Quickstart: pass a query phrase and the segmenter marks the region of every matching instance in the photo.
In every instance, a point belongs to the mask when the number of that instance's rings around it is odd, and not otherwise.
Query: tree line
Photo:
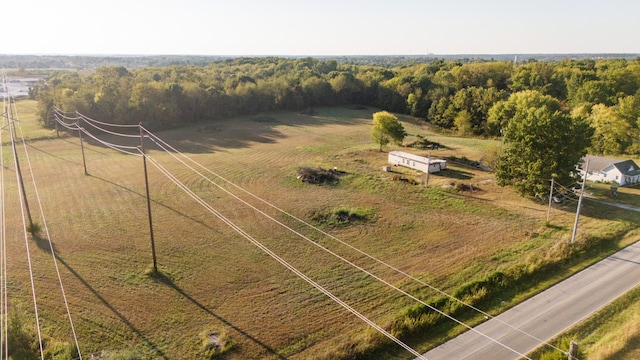
[[[38,114],[45,124],[54,106],[66,111],[77,111],[94,118],[121,124],[143,123],[150,128],[173,128],[196,122],[282,110],[302,110],[314,107],[353,104],[372,106],[396,113],[413,115],[439,127],[462,135],[495,137],[500,136],[509,119],[509,109],[504,105],[512,95],[530,90],[558,101],[558,111],[585,122],[593,129],[589,152],[596,154],[640,154],[640,58],[622,59],[540,61],[530,60],[525,62],[473,60],[466,61],[435,59],[423,62],[407,62],[393,67],[340,62],[334,59],[258,57],[220,59],[203,66],[195,65],[149,66],[130,70],[121,66],[105,66],[88,73],[64,71],[54,72],[31,91],[30,95],[38,100]]]

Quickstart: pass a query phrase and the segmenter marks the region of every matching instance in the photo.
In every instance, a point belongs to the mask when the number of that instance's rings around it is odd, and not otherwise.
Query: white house
[[[424,172],[434,173],[446,169],[446,160],[431,159],[424,157],[400,151],[391,151],[388,155],[388,162],[395,166],[403,166]]]
[[[614,182],[621,186],[638,183],[640,182],[640,167],[632,160],[623,160],[611,158],[590,155],[586,155],[583,159],[582,169],[581,167],[580,172],[584,177],[584,167],[586,167],[587,160],[589,160],[589,165],[588,172],[586,179],[591,181],[608,182]]]

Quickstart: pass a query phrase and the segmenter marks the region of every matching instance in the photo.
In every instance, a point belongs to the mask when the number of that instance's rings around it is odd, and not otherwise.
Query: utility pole
[[[15,120],[12,121],[9,110],[5,104],[5,114],[8,120],[8,125],[10,133],[11,142],[15,164],[16,164],[16,171],[19,182],[20,188],[25,206],[25,209],[27,213],[30,228],[33,229],[33,223],[27,198],[22,174],[15,143]]]
[[[589,160],[587,159],[586,165],[583,178],[579,199],[577,207],[576,214],[572,236],[570,243],[572,244],[574,243],[577,232],[578,221],[581,208],[582,202],[585,186],[587,176],[589,167]]]
[[[430,168],[431,164],[431,159],[430,154],[429,152],[427,160],[428,158],[428,160],[426,176],[426,182],[425,187],[428,187],[429,181]]]
[[[546,221],[549,222],[551,205],[552,203],[553,192],[554,184],[554,178],[552,175],[551,182],[549,197],[549,202]]]
[[[144,135],[143,130],[142,123],[139,124],[141,142],[140,149],[143,159],[143,163],[145,179],[146,196],[147,200],[148,216],[151,244],[153,263],[153,267],[154,273],[157,273],[157,261],[156,257],[154,236],[153,229],[152,220],[151,205],[149,188],[147,167],[146,158],[144,147]]]
[[[82,123],[82,117],[78,117],[78,131],[80,140],[82,156],[84,169],[84,175],[88,175],[86,163],[85,154],[83,143],[82,132],[83,132]]]
[[[568,360],[577,360],[578,358],[578,344],[577,342],[572,340],[570,343],[570,348],[568,354]]]
[[[56,133],[56,137],[58,138],[60,137],[59,134],[59,125],[57,119],[54,120],[54,121]]]

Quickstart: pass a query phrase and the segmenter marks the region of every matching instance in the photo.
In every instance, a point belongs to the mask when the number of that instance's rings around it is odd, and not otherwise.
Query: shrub
[[[330,226],[339,226],[351,224],[357,222],[362,222],[371,219],[375,213],[375,210],[371,208],[357,207],[353,208],[341,207],[329,212],[317,212],[310,217],[316,222]]]
[[[408,147],[422,150],[426,150],[431,149],[436,150],[442,147],[442,145],[436,142],[434,142],[427,140],[424,136],[420,135],[416,135],[418,139],[418,140],[415,141],[407,144],[406,147]]]
[[[227,353],[233,349],[235,345],[231,338],[224,331],[210,330],[206,330],[201,333],[200,336],[202,344],[200,354],[203,358],[212,360],[221,358],[223,354]]]
[[[9,357],[15,359],[37,359],[37,355],[39,351],[37,336],[35,329],[29,328],[25,326],[27,314],[18,311],[9,312],[7,346],[9,350]]]
[[[393,180],[405,183],[412,185],[416,185],[420,183],[414,179],[409,179],[405,177],[398,174],[394,174],[393,176]]]
[[[331,184],[329,185],[337,184],[339,180],[339,176],[343,175],[345,173],[335,170],[337,169],[324,169],[322,168],[314,169],[307,167],[302,167],[297,169],[297,178],[303,182],[311,184]]]
[[[40,224],[36,223],[29,223],[31,224],[27,225],[27,231],[34,237],[40,234],[42,230],[42,226]]]

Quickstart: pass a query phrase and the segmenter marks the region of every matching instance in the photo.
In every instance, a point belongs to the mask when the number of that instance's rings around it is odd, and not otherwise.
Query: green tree
[[[529,196],[545,193],[549,185],[548,179],[555,173],[556,180],[563,184],[569,184],[575,181],[574,177],[576,165],[585,154],[593,131],[586,122],[573,118],[566,113],[560,110],[559,100],[536,91],[526,91],[520,93],[512,94],[507,101],[507,108],[513,109],[513,116],[504,129],[504,151],[496,163],[496,175],[497,183],[501,186],[512,185],[520,195]]]
[[[631,127],[629,123],[615,113],[614,108],[606,106],[602,104],[597,104],[592,107],[588,120],[594,130],[591,147],[592,152],[599,154],[616,155],[624,153],[627,147],[631,145],[632,141],[630,134]]]
[[[530,108],[539,108],[546,107],[549,111],[554,112],[561,110],[561,105],[559,101],[549,96],[545,96],[539,91],[528,90],[515,93],[510,96],[508,100],[496,102],[488,111],[488,115],[487,134],[496,136],[500,135],[509,124],[519,110]]]
[[[405,129],[396,116],[386,111],[373,113],[373,126],[371,132],[372,137],[375,142],[380,145],[380,151],[382,151],[382,147],[388,144],[392,141],[396,143],[401,144],[406,134]]]
[[[554,64],[547,62],[540,62],[536,61],[515,68],[510,80],[509,89],[514,92],[529,90],[537,90],[546,95],[550,95],[559,99],[566,98],[566,85],[555,68]]]
[[[629,123],[630,126],[637,128],[640,122],[640,94],[634,96],[626,96],[618,99],[618,103],[616,106],[616,113],[622,118]]]
[[[455,126],[461,135],[468,135],[471,133],[472,129],[471,114],[466,110],[462,110],[455,116],[454,121]]]

